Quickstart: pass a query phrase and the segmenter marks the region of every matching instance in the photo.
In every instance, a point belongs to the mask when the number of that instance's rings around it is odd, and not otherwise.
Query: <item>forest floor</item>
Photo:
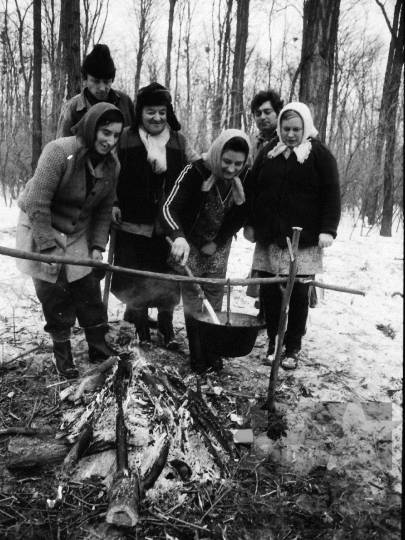
[[[325,283],[345,286],[365,291],[366,297],[318,289],[318,305],[311,310],[300,363],[296,371],[279,371],[277,400],[287,422],[286,436],[275,442],[266,437],[266,416],[260,408],[266,396],[270,368],[262,363],[267,347],[265,332],[261,332],[251,353],[246,357],[225,359],[222,373],[210,373],[202,380],[202,393],[227,429],[252,428],[255,440],[249,449],[241,448],[240,459],[230,466],[230,476],[204,481],[174,482],[170,492],[147,494],[140,508],[140,520],[137,526],[126,531],[106,526],[107,490],[102,477],[72,478],[66,484],[62,503],[52,509],[46,499],[55,499],[58,485],[57,465],[11,473],[5,466],[28,438],[0,434],[0,538],[5,539],[149,539],[208,540],[395,539],[401,536],[401,503],[403,292],[403,238],[402,223],[391,239],[379,237],[377,229],[362,228],[350,215],[345,215],[334,245],[325,252],[325,273],[321,278]],[[43,316],[30,279],[19,274],[12,258],[1,256],[0,303],[0,430],[15,427],[46,427],[57,432],[72,405],[60,400],[59,391],[65,387],[51,366],[51,340],[43,331]],[[178,353],[155,346],[147,355],[157,367],[172,366],[184,377],[189,376],[188,353],[182,310],[179,306],[175,313],[175,329],[180,345]],[[133,328],[122,320],[123,306],[112,296],[109,308],[110,331],[107,338],[123,352],[133,337]],[[247,278],[254,248],[239,235],[231,250],[229,277]],[[18,210],[14,207],[1,209],[0,246],[14,247]],[[233,287],[231,295],[231,311],[257,315],[253,298],[247,297],[245,288]],[[83,330],[75,328],[72,341],[81,375],[89,369]]]

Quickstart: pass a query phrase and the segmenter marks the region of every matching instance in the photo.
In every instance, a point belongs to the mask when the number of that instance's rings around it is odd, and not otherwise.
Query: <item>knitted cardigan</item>
[[[104,168],[104,176],[98,180],[86,199],[86,162],[75,157],[81,146],[80,140],[74,136],[50,142],[44,149],[41,155],[33,178],[27,182],[25,189],[19,199],[18,204],[22,211],[26,212],[30,221],[33,235],[37,247],[41,251],[57,246],[52,228],[67,235],[75,234],[84,229],[89,228],[89,246],[97,246],[104,250],[108,240],[108,234],[111,217],[111,210],[115,195],[115,188],[119,171],[119,164],[117,159],[112,153],[108,163]]]

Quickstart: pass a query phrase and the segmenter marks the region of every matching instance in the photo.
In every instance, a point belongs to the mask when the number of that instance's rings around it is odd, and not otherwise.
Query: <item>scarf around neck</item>
[[[281,118],[284,112],[291,110],[295,111],[301,116],[303,123],[303,137],[301,143],[292,150],[296,154],[298,163],[303,163],[309,156],[312,146],[311,142],[309,139],[318,135],[318,132],[314,126],[310,110],[304,103],[298,102],[291,102],[282,109],[278,117],[277,134],[280,141],[267,155],[268,158],[273,158],[284,152],[288,148],[281,140]]]
[[[145,130],[143,126],[139,126],[139,135],[147,151],[147,160],[150,164],[154,173],[161,174],[167,170],[166,145],[170,138],[170,129],[166,123],[165,129],[159,135],[151,135]]]
[[[205,166],[212,172],[209,178],[203,182],[202,191],[207,192],[212,188],[219,178],[222,178],[222,155],[225,144],[231,139],[237,137],[243,138],[248,144],[250,154],[251,146],[250,140],[247,135],[243,131],[235,129],[229,129],[222,132],[212,144],[207,153],[202,155]],[[236,205],[241,205],[246,201],[242,183],[238,176],[234,176],[232,179],[232,191],[233,199]],[[245,165],[249,155],[247,155],[244,164]]]

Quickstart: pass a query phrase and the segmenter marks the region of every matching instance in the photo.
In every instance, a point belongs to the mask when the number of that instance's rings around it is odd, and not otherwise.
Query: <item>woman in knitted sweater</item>
[[[298,257],[298,276],[304,278],[322,272],[323,249],[330,246],[336,236],[341,212],[339,178],[336,160],[326,146],[315,138],[317,134],[308,106],[296,101],[284,107],[279,115],[277,132],[280,142],[271,142],[261,150],[255,161],[252,172],[254,195],[251,213],[244,231],[245,237],[256,244],[252,268],[258,271],[259,277],[271,277],[288,274],[289,264],[289,252],[287,246],[287,238],[292,238],[292,227],[301,227]],[[293,288],[290,304],[285,342],[286,347],[282,365],[285,369],[295,369],[301,347],[301,340],[306,331],[309,284],[296,283]],[[281,306],[281,292],[278,285],[262,285],[260,289],[260,301],[264,308],[269,341],[267,359],[270,363],[273,358]]]
[[[44,148],[33,177],[27,184],[18,202],[21,209],[17,229],[17,248],[43,254],[102,260],[102,253],[106,247],[119,168],[118,160],[112,152],[123,130],[123,115],[113,104],[101,103],[92,107],[74,128],[76,135],[52,141]],[[45,330],[50,333],[53,342],[54,362],[58,373],[68,378],[76,377],[78,372],[73,360],[70,341],[71,328],[75,323],[76,317],[84,329],[89,348],[89,361],[95,363],[103,361],[114,353],[105,340],[107,325],[107,311],[101,300],[100,278],[91,268],[53,263],[19,260],[17,264],[20,271],[32,277],[38,298],[41,302],[46,323]]]
[[[250,140],[244,132],[234,129],[224,130],[213,143],[205,156],[183,170],[163,207],[161,219],[163,229],[173,242],[170,265],[176,270],[183,273],[185,263],[189,266],[194,275],[199,277],[224,278],[233,237],[244,224],[247,218],[250,187],[250,170],[246,165],[250,150]],[[205,349],[204,343],[200,343],[195,314],[202,311],[202,302],[192,285],[183,283],[181,288],[187,335],[189,343],[191,368],[201,374],[210,367],[216,370],[222,369],[222,359]],[[215,311],[221,311],[224,290],[223,286],[214,284],[203,284],[202,288]]]

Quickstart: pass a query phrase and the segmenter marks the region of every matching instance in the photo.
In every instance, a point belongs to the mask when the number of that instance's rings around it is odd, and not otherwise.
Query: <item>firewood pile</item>
[[[61,393],[61,400],[69,399],[73,405],[64,415],[61,430],[73,446],[63,465],[65,473],[72,473],[74,480],[80,481],[94,475],[103,481],[109,491],[109,507],[106,517],[107,522],[122,526],[134,526],[139,519],[138,506],[141,499],[145,498],[155,503],[169,500],[174,504],[184,502],[185,483],[212,484],[230,476],[230,466],[239,460],[232,434],[220,424],[216,411],[206,401],[199,390],[194,377],[183,380],[175,369],[163,368],[149,363],[146,352],[135,345],[126,359],[116,357],[109,361],[110,374],[100,373],[100,368]],[[73,468],[80,456],[89,444],[105,451],[84,458]]]

